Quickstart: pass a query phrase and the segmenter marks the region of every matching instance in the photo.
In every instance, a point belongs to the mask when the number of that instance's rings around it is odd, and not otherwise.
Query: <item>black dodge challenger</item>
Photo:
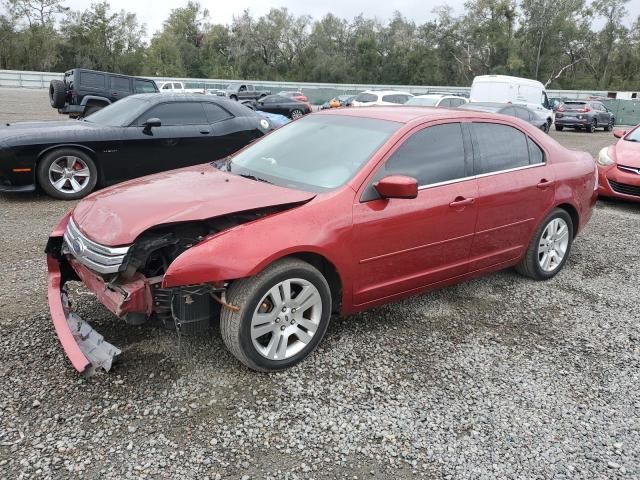
[[[127,97],[81,120],[12,123],[0,126],[0,192],[28,192],[40,187],[51,196],[62,199],[76,199],[87,195],[97,186],[105,186],[144,175],[220,159],[238,150],[272,129],[269,121],[255,112],[236,102],[215,96],[142,94]]]

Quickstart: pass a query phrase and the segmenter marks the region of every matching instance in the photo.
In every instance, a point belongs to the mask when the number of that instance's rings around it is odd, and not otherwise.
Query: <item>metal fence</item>
[[[163,77],[147,77],[159,83],[170,81],[182,81],[187,88],[222,89],[232,83],[250,83],[262,89],[266,89],[274,93],[284,90],[303,90],[311,103],[320,104],[338,95],[356,94],[364,90],[373,89],[384,89],[405,91],[416,95],[443,91],[468,95],[471,87],[400,85],[342,84],[268,81],[216,79]],[[4,70],[0,70],[0,87],[35,88],[48,88],[49,82],[54,79],[63,79],[63,73]],[[606,100],[606,105],[615,113],[617,124],[634,125],[640,123],[640,100]],[[586,99],[592,96],[607,97],[608,91],[547,90],[548,97],[571,98],[579,98]]]

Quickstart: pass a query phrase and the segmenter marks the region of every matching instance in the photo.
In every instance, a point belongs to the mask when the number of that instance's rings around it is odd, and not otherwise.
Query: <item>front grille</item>
[[[618,169],[629,173],[632,173],[640,175],[640,168],[626,166],[622,165],[618,165]]]
[[[630,185],[622,183],[617,182],[609,179],[609,183],[612,189],[613,190],[618,193],[627,195],[636,196],[640,197],[640,185]]]
[[[98,273],[104,274],[115,273],[119,271],[128,252],[130,247],[109,247],[101,245],[90,240],[81,233],[70,217],[64,236],[64,242],[67,250],[74,258],[87,267]]]

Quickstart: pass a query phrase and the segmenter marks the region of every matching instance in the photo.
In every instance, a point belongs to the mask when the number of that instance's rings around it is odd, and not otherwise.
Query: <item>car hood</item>
[[[305,202],[313,198],[316,194],[251,180],[221,171],[208,164],[204,164],[144,177],[117,185],[92,194],[80,202],[73,211],[73,219],[83,234],[93,241],[108,246],[118,246],[131,244],[142,233],[152,227],[164,224],[207,219],[234,213],[275,206]]]
[[[613,147],[615,154],[615,159],[618,164],[636,168],[640,168],[640,142],[634,142],[622,139],[621,138]]]

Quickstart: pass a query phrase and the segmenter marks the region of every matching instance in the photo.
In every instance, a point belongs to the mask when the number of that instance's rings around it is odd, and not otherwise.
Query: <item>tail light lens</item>
[[[582,111],[585,112],[589,112],[591,110],[589,106],[587,104]]]

